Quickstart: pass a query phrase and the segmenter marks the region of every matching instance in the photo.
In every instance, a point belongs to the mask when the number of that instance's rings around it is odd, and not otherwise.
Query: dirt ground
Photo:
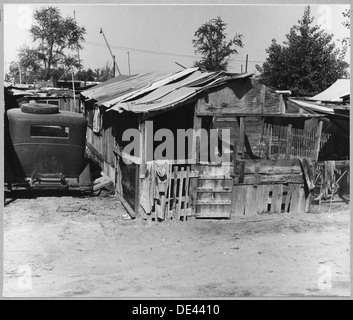
[[[162,222],[131,220],[116,197],[79,197],[64,195],[59,197],[47,196],[11,199],[5,198],[4,215],[4,272],[3,293],[4,297],[77,297],[158,298],[267,297],[338,296],[348,296],[350,292],[350,206],[341,202],[334,203],[329,214],[327,205],[321,207],[320,213],[302,214],[280,214],[234,217],[230,220],[199,220],[191,218],[184,222],[166,221]]]

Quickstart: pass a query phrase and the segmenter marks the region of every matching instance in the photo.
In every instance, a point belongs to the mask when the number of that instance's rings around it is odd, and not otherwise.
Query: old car
[[[12,190],[21,188],[46,189],[59,189],[80,190],[87,193],[92,190],[92,184],[89,165],[84,157],[85,153],[86,129],[87,121],[82,114],[59,110],[58,106],[49,104],[38,104],[34,102],[21,104],[21,107],[8,110],[5,125],[5,188]]]

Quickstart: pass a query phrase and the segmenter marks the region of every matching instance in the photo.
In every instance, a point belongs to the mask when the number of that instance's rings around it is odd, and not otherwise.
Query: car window
[[[33,137],[50,137],[65,138],[69,138],[69,127],[63,126],[40,125],[31,125],[30,131],[30,135]]]

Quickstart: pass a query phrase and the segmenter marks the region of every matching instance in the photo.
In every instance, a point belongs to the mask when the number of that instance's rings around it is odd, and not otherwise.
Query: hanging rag
[[[170,164],[168,160],[156,160],[153,167],[154,171],[154,187],[155,211],[158,218],[164,219],[165,208],[168,185],[168,182],[170,178],[169,174]]]
[[[98,106],[96,106],[94,111],[93,122],[93,132],[95,133],[99,133],[101,131],[102,125],[102,121],[101,114],[100,110]]]
[[[156,160],[155,163],[154,170],[155,168],[155,173],[156,191],[159,193],[166,193],[168,184],[169,166],[169,161],[167,160]]]

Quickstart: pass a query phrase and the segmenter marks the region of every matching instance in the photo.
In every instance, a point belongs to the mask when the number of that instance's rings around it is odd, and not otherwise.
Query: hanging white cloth
[[[99,133],[101,130],[102,126],[102,122],[101,115],[99,107],[96,106],[94,111],[93,122],[93,132],[95,133]]]

